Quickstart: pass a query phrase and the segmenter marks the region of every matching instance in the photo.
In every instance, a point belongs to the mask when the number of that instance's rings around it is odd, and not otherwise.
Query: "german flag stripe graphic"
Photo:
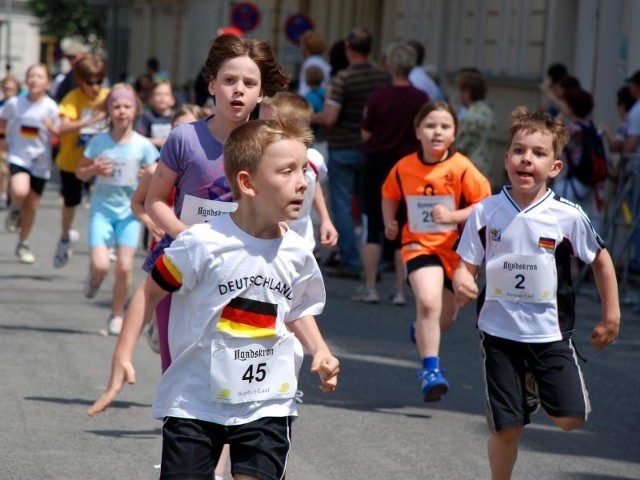
[[[239,336],[256,338],[259,337],[270,337],[275,335],[275,329],[277,317],[277,305],[246,298],[238,297],[231,300],[223,309],[218,325],[219,330],[228,332]]]
[[[554,239],[545,237],[540,237],[539,239],[538,246],[545,249],[553,250],[555,247],[555,243],[556,243]]]
[[[171,292],[178,290],[182,284],[182,277],[180,272],[177,268],[166,255],[162,254],[156,261],[151,273],[153,279],[166,291]]]
[[[38,137],[39,132],[39,128],[37,127],[33,127],[25,125],[21,125],[20,132],[21,136],[30,139],[34,139]]]

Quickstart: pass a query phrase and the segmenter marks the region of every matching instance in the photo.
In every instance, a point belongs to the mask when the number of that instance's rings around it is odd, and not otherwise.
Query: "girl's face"
[[[505,167],[512,186],[513,194],[528,202],[539,198],[545,194],[547,189],[547,181],[556,177],[562,169],[562,162],[555,158],[552,135],[547,132],[528,132],[521,130],[515,134],[505,155]]]
[[[416,130],[416,136],[421,143],[425,158],[434,161],[438,161],[444,159],[448,153],[448,150],[455,138],[455,123],[451,114],[445,110],[434,110],[427,115],[420,123]]]
[[[36,96],[38,97],[45,94],[50,85],[50,81],[48,73],[44,67],[39,65],[37,65],[30,68],[27,73],[26,80],[26,84],[28,88],[30,96]]]
[[[197,121],[197,118],[193,115],[189,113],[183,115],[176,118],[175,119],[172,125],[172,129],[181,124],[191,123]]]
[[[128,98],[119,98],[109,103],[108,109],[108,113],[110,117],[113,128],[123,130],[132,127],[137,114],[137,105]]]
[[[261,73],[257,64],[247,56],[233,58],[224,62],[218,72],[215,79],[210,82],[209,87],[210,94],[215,96],[216,112],[229,121],[236,123],[247,121],[256,104],[262,100],[261,83]]]

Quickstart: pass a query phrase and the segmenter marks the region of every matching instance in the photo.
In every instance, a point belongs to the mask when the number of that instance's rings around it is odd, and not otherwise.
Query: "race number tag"
[[[106,176],[98,175],[96,181],[102,184],[123,187],[129,186],[134,187],[137,185],[137,180],[139,168],[138,162],[130,159],[123,158],[107,159],[113,163],[113,169],[110,176]]]
[[[215,200],[203,199],[187,194],[184,197],[180,216],[180,220],[184,223],[189,226],[202,223],[207,223],[212,219],[216,217],[234,212],[237,208],[237,203],[233,202],[226,202]]]
[[[291,333],[281,337],[259,339],[247,338],[217,338],[212,341],[211,348],[210,386],[213,398],[217,402],[235,404],[249,402],[293,398],[297,389],[297,380],[294,353],[295,337]]]
[[[435,205],[441,205],[450,210],[455,210],[454,195],[416,196],[412,195],[406,197],[408,212],[409,230],[414,233],[430,233],[450,231],[456,229],[456,224],[448,224],[436,223],[433,219],[433,209]]]
[[[555,260],[554,255],[502,255],[488,262],[486,268],[486,298],[492,300],[501,300],[515,302],[542,303],[551,303],[556,301],[557,280]]]
[[[166,139],[171,131],[171,123],[153,123],[150,127],[151,138],[158,139]]]

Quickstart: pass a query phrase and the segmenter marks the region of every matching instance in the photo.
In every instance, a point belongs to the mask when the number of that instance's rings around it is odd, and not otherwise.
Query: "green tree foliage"
[[[100,18],[94,8],[88,4],[87,0],[29,0],[29,5],[34,15],[42,21],[42,29],[44,34],[51,35],[61,39],[70,36],[78,36],[88,41],[91,39],[100,39],[104,38],[104,20]]]

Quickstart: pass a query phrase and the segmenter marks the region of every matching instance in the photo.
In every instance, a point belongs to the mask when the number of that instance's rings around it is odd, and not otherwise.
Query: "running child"
[[[441,333],[448,330],[454,322],[457,313],[451,280],[459,259],[453,248],[459,237],[459,228],[466,220],[475,204],[491,194],[489,182],[469,159],[452,148],[457,128],[456,112],[445,102],[437,101],[424,104],[413,122],[422,149],[399,160],[391,170],[382,187],[382,210],[386,239],[395,240],[399,230],[396,214],[401,200],[407,205],[408,220],[402,229],[401,254],[408,281],[416,299],[415,339],[422,364],[417,376],[425,402],[437,401],[449,390],[449,384],[440,367],[439,356]]]
[[[133,213],[136,217],[145,227],[152,237],[152,239],[149,250],[153,251],[158,241],[163,237],[165,232],[156,225],[145,211],[144,205],[150,182],[157,166],[157,162],[148,166],[139,181],[138,186],[131,200],[131,208]],[[171,124],[173,128],[184,123],[191,123],[199,120],[207,116],[202,108],[194,104],[183,104],[174,113]],[[153,351],[160,354],[160,347],[157,326],[154,315],[153,319],[145,330],[145,334]],[[164,303],[170,301],[170,297],[168,296],[160,302],[157,308],[162,311],[166,310]],[[175,195],[175,188],[169,202],[172,206]],[[166,339],[166,331],[162,333]]]
[[[172,128],[171,124],[174,111],[174,107],[176,102],[171,82],[167,80],[162,80],[153,84],[149,96],[149,109],[142,112],[136,120],[134,128],[137,132],[146,137],[160,150]]]
[[[331,220],[320,184],[326,176],[328,172],[325,160],[321,153],[313,148],[308,148],[308,155],[309,166],[305,174],[308,186],[305,195],[305,199],[298,219],[291,221],[289,226],[304,238],[312,251],[316,248],[316,235],[311,215],[311,208],[315,211],[319,221],[319,239],[321,244],[326,247],[333,247],[337,244],[338,234]],[[259,118],[264,119],[278,119],[288,122],[292,122],[304,127],[310,127],[311,121],[312,107],[304,97],[290,92],[278,92],[275,96],[266,98],[261,105]]]
[[[569,138],[568,130],[563,124],[542,113],[530,113],[522,106],[513,112],[509,135],[509,146],[503,160],[511,185],[477,205],[466,223],[457,251],[461,258],[453,279],[457,302],[463,307],[478,296],[476,277],[483,262],[486,275],[486,286],[479,302],[478,326],[486,388],[487,418],[491,432],[487,443],[492,480],[510,480],[516,462],[519,440],[538,401],[555,425],[566,431],[582,427],[591,409],[572,336],[575,320],[575,294],[572,286],[570,261],[573,254],[592,267],[602,306],[602,319],[593,329],[590,342],[597,348],[602,348],[618,338],[620,311],[615,270],[610,255],[587,217],[579,206],[558,196],[546,186],[562,171],[561,153]],[[533,395],[533,403],[526,400]]]
[[[51,79],[46,66],[42,64],[34,64],[26,71],[27,95],[20,95],[9,98],[0,111],[0,130],[5,131],[8,148],[8,160],[10,172],[10,188],[11,204],[6,220],[8,230],[18,231],[18,241],[15,251],[20,263],[33,264],[36,260],[28,241],[36,216],[41,197],[51,173],[52,163],[52,138],[57,132],[56,125],[58,121],[58,104],[47,95]]]
[[[161,379],[153,409],[154,418],[163,419],[163,448],[160,478],[195,477],[210,479],[224,443],[230,444],[231,472],[235,479],[283,479],[289,453],[291,420],[297,415],[295,394],[302,357],[301,343],[312,355],[311,371],[319,373],[322,391],[332,392],[337,384],[338,362],[322,338],[314,317],[322,311],[325,295],[321,272],[311,252],[285,222],[298,218],[306,188],[307,149],[313,137],[309,129],[277,121],[257,120],[238,127],[225,142],[225,172],[239,206],[235,212],[213,218],[208,224],[195,225],[182,232],[160,257],[146,279],[139,308],[128,310],[125,328],[137,336],[154,304],[169,291],[174,292],[169,333],[173,362]],[[91,416],[106,408],[126,381],[133,382],[135,373],[131,363],[134,344],[126,346],[120,337],[109,388],[87,412]]]
[[[9,185],[10,173],[6,156],[6,151],[0,149],[0,210],[4,210],[10,203],[9,194]],[[2,98],[0,101],[0,109],[8,100],[8,99],[16,95],[20,92],[21,88],[19,81],[14,77],[9,74],[0,80],[0,89],[2,92]],[[4,138],[6,134],[5,130],[0,130],[0,138]],[[15,226],[12,229],[12,225],[8,225],[7,230],[15,230]]]
[[[63,268],[72,256],[72,238],[70,234],[76,207],[81,204],[85,185],[76,175],[77,167],[83,157],[84,149],[93,135],[104,132],[106,128],[105,119],[106,113],[102,107],[110,89],[102,87],[106,71],[106,62],[99,56],[90,54],[83,57],[73,68],[73,74],[78,86],[69,92],[59,104],[60,126],[60,146],[55,161],[60,172],[61,190],[63,201],[61,220],[61,236],[57,245],[53,263],[55,268]]]
[[[133,130],[133,125],[142,105],[132,86],[124,83],[115,84],[107,97],[106,106],[110,127],[108,132],[95,135],[84,150],[84,157],[78,165],[77,176],[84,183],[95,177],[96,181],[92,195],[89,222],[90,265],[83,292],[87,298],[94,298],[110,267],[109,247],[115,243],[117,250],[111,312],[108,322],[108,334],[118,335],[121,330],[126,299],[131,287],[133,260],[139,241],[141,226],[131,209],[131,199],[137,187],[139,174],[156,161],[160,153],[149,140]]]

